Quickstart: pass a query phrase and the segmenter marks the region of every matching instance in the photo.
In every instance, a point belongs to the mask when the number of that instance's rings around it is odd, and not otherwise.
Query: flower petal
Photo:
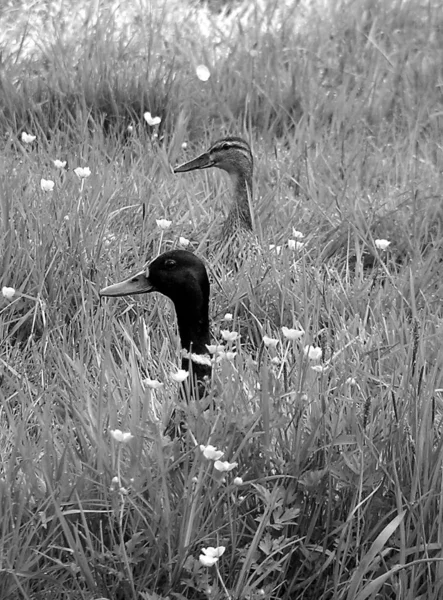
[[[41,190],[46,192],[53,191],[55,184],[55,182],[51,180],[47,180],[43,178],[41,178],[40,183]]]
[[[184,369],[179,369],[178,371],[174,373],[170,373],[170,376],[172,380],[178,383],[181,383],[185,381],[185,380],[189,375],[189,371],[183,370]]]
[[[172,221],[165,219],[156,219],[156,223],[159,228],[163,230],[169,229],[172,223]]]
[[[237,462],[230,463],[229,461],[224,461],[216,460],[214,463],[214,468],[219,471],[222,472],[229,472],[239,465],[238,464]]]
[[[211,75],[209,69],[204,65],[201,64],[196,67],[196,74],[199,80],[205,82],[209,79]]]
[[[218,560],[218,558],[216,557],[207,556],[204,554],[200,554],[199,559],[199,561],[203,566],[208,567],[214,566]]]
[[[304,353],[306,357],[307,356],[309,360],[319,360],[322,356],[322,349],[319,347],[315,347],[311,345],[306,345],[304,349]]]
[[[144,118],[148,125],[150,126],[154,126],[160,124],[162,119],[159,116],[153,117],[149,111],[146,111],[144,114]]]
[[[303,330],[291,329],[287,327],[283,326],[281,329],[284,336],[288,339],[293,341],[302,338],[305,332]]]
[[[36,136],[31,135],[26,132],[22,132],[21,139],[23,143],[28,144],[32,143],[36,138]]]
[[[2,286],[2,294],[6,299],[11,300],[15,294],[15,289],[11,287],[4,286],[3,288]]]

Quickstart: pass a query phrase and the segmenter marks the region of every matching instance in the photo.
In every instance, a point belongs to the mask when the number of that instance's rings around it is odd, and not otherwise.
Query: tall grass
[[[365,1],[307,5],[259,0],[229,5],[217,13],[200,3],[168,2],[137,3],[83,2],[73,14],[71,3],[2,3],[1,47],[0,285],[15,288],[14,297],[0,299],[0,515],[0,598],[14,599],[280,598],[438,600],[443,593],[442,550],[442,244],[441,149],[443,13],[439,3]],[[196,404],[182,406],[189,428],[182,442],[162,435],[178,396],[170,376],[180,359],[171,303],[160,296],[99,302],[98,288],[124,277],[186,236],[206,258],[226,204],[226,183],[218,172],[172,175],[170,167],[228,132],[251,141],[255,158],[255,219],[262,246],[274,245],[264,281],[246,264],[235,275],[210,261],[214,342],[224,329],[241,330],[242,337],[226,347],[236,355],[220,356],[213,374],[214,408],[203,412]],[[223,475],[200,449],[209,444],[224,452],[222,459],[238,465]],[[207,546],[227,548],[213,567],[203,567],[198,557]],[[212,73],[207,83],[196,78],[195,66],[205,64]],[[300,341],[284,337],[281,326],[305,331]],[[293,229],[303,232],[303,248],[290,249]],[[143,117],[145,110],[162,117],[160,125],[150,128]],[[311,360],[303,349],[310,345],[322,348],[322,359]],[[116,441],[111,432],[119,430],[133,434],[127,443]],[[155,219],[172,219],[172,227],[161,234]],[[92,176],[82,180],[72,170],[88,165]],[[56,182],[52,193],[41,190],[41,177]],[[276,347],[262,344],[263,335],[278,339]],[[388,250],[377,249],[376,239],[390,240]],[[31,144],[22,142],[23,131],[37,136]],[[56,169],[54,159],[68,161],[65,169]],[[153,378],[165,386],[151,388]]]

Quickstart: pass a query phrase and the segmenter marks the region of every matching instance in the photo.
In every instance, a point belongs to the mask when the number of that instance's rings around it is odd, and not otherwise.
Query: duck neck
[[[192,361],[192,371],[197,382],[202,382],[205,376],[211,376],[211,366],[207,362],[208,350],[206,346],[210,344],[210,336],[208,306],[204,307],[197,304],[193,306],[188,304],[188,307],[177,309],[177,319],[180,338],[183,351],[181,368],[188,371],[191,369],[190,361]],[[199,355],[195,360],[191,359],[191,355]],[[203,361],[199,362],[198,357],[203,357]]]
[[[240,171],[233,171],[229,172],[232,186],[233,200],[226,222],[231,229],[238,227],[251,231],[253,229],[251,212],[250,208],[250,204],[252,197],[252,173],[247,173],[242,170]]]

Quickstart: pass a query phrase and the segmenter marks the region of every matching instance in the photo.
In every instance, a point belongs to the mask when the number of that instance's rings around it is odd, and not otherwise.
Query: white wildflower
[[[276,348],[276,347],[279,342],[280,341],[276,338],[272,338],[266,335],[264,335],[263,338],[263,342],[266,347]]]
[[[225,546],[221,546],[216,548],[213,547],[203,548],[199,558],[200,563],[204,566],[209,567],[215,565],[215,564],[223,554],[225,551]]]
[[[6,299],[11,300],[15,294],[16,293],[14,288],[5,286],[3,287],[2,288],[2,294]]]
[[[119,429],[114,429],[116,430],[110,430],[110,433],[114,440],[118,442],[125,443],[129,442],[133,437],[133,435],[129,432],[123,432]]]
[[[380,250],[385,251],[391,243],[391,242],[385,239],[376,239],[374,241],[376,248]]]
[[[209,353],[211,354],[215,354],[224,351],[224,346],[222,345],[218,345],[214,344],[212,345],[206,345],[206,349],[207,348]]]
[[[293,329],[284,326],[280,329],[282,329],[283,336],[290,340],[294,341],[299,339],[303,337],[305,332],[303,330]]]
[[[235,356],[236,356],[236,352],[228,351],[219,351],[217,357],[217,361],[215,362],[219,362],[223,360],[224,359],[231,361],[234,360]]]
[[[63,161],[56,159],[53,162],[53,163],[56,168],[63,169],[66,167],[67,163],[67,161]]]
[[[159,228],[163,230],[170,228],[172,221],[165,219],[156,219],[156,223]]]
[[[31,144],[36,138],[36,136],[31,135],[26,132],[22,132],[21,137],[22,142],[26,144]]]
[[[281,252],[281,248],[283,248],[279,245],[271,244],[269,246],[269,250],[274,251],[278,256]]]
[[[164,385],[164,383],[154,379],[146,378],[143,380],[143,384],[152,389],[157,390],[163,387]]]
[[[305,245],[304,243],[294,239],[289,239],[288,242],[288,248],[291,250],[297,251],[301,251],[304,247]]]
[[[224,461],[216,460],[214,463],[214,468],[219,471],[222,472],[229,472],[239,465],[238,464],[237,462],[230,463],[229,461]]]
[[[311,369],[316,372],[318,373],[322,373],[327,371],[330,367],[330,365],[326,364],[324,365],[317,365],[311,366]]]
[[[319,360],[322,356],[322,349],[319,347],[315,347],[311,345],[306,345],[304,349],[304,353],[306,357],[307,356],[309,360]]]
[[[235,341],[240,338],[240,334],[238,332],[226,330],[221,330],[220,332],[222,337],[224,341],[231,342]]]
[[[218,558],[204,555],[205,554],[200,554],[199,559],[199,561],[203,566],[208,567],[214,566],[218,560]]]
[[[189,376],[189,372],[185,370],[181,369],[174,373],[172,371],[170,374],[171,379],[176,382],[180,383],[184,382],[187,377]]]
[[[203,453],[204,456],[209,460],[214,460],[214,461],[218,460],[223,456],[224,452],[216,449],[217,448],[212,445],[199,445],[200,449]]]
[[[199,80],[205,82],[209,79],[211,75],[209,69],[204,65],[201,64],[196,67],[196,74]]]
[[[153,117],[149,111],[146,111],[143,116],[145,120],[149,126],[155,126],[161,123],[161,119],[162,120],[160,116]]]
[[[74,169],[74,173],[81,179],[84,179],[90,176],[91,175],[91,171],[89,167],[76,167],[78,168]]]
[[[41,177],[40,186],[42,190],[42,191],[47,192],[53,191],[55,184],[55,182],[51,180],[47,180]]]

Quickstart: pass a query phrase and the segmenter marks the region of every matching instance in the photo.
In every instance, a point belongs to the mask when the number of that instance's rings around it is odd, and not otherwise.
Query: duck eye
[[[165,268],[169,269],[173,269],[176,265],[176,261],[172,259],[167,259],[164,264]]]

